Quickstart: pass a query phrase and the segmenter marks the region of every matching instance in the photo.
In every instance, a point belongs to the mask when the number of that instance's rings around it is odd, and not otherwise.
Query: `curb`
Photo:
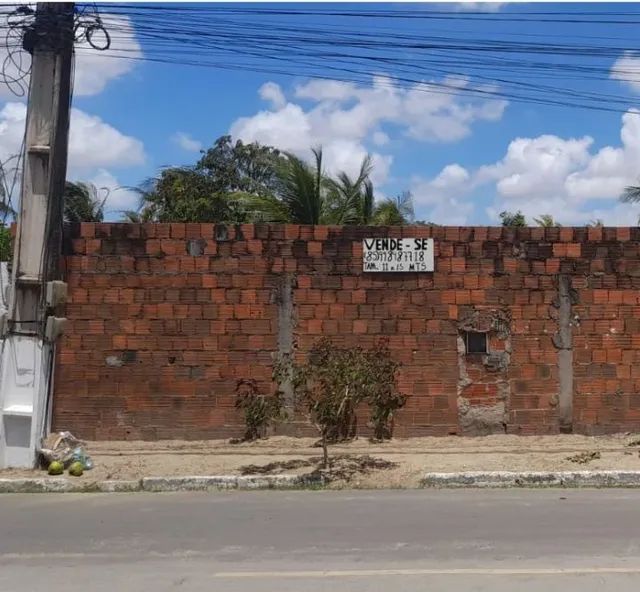
[[[577,488],[581,487],[598,488],[610,488],[614,487],[629,488],[640,487],[640,471],[615,471],[578,471],[556,472],[475,472],[445,473],[427,473],[421,482],[421,487],[426,488],[495,488],[524,487],[528,488],[543,487]]]
[[[109,480],[93,482],[80,482],[64,478],[36,478],[0,479],[0,493],[78,493],[161,492],[206,491],[236,489],[243,490],[278,489],[290,489],[321,486],[326,483],[320,478],[298,475],[282,475],[230,476],[215,476],[148,477],[137,480]],[[571,471],[567,472],[484,472],[426,473],[420,484],[421,488],[542,488],[548,487],[567,488],[640,488],[640,471]]]
[[[161,492],[202,491],[226,489],[283,489],[323,485],[322,479],[305,476],[282,474],[284,475],[250,476],[195,476],[173,477],[149,477],[136,480],[109,480],[93,482],[79,482],[63,478],[34,478],[0,479],[0,494],[5,493],[84,493],[99,492],[108,493],[131,492]]]

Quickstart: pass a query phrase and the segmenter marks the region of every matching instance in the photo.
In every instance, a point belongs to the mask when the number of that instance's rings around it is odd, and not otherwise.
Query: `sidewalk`
[[[427,473],[445,473],[450,475],[440,483],[453,486],[452,474],[470,473],[549,473],[584,471],[619,471],[637,474],[640,483],[640,434],[593,437],[570,435],[521,437],[506,435],[471,438],[454,437],[395,440],[381,444],[373,444],[364,439],[330,447],[330,454],[335,459],[332,471],[322,477],[328,488],[415,488],[424,486]],[[257,442],[231,445],[228,441],[88,442],[87,447],[96,467],[79,478],[68,478],[75,486],[90,489],[91,484],[103,481],[138,482],[142,479],[156,477],[218,476],[227,480],[220,484],[239,483],[278,485],[274,476],[319,476],[316,470],[321,450],[313,445],[316,439],[304,438],[273,437]],[[0,471],[0,479],[55,479],[44,472],[12,469]],[[514,477],[508,477],[506,482],[514,481]],[[474,485],[468,478],[463,482]],[[484,475],[480,482],[488,481]]]

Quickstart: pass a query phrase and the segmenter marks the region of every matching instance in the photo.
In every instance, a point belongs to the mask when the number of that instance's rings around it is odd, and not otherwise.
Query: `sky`
[[[375,164],[372,175],[378,199],[411,190],[418,219],[449,225],[498,224],[500,212],[521,210],[529,219],[548,213],[564,225],[583,225],[598,219],[609,225],[637,224],[640,207],[619,202],[619,195],[628,184],[640,184],[640,51],[634,53],[634,24],[583,23],[496,21],[541,10],[552,15],[622,11],[626,20],[640,19],[640,5],[466,3],[437,4],[341,5],[346,9],[372,11],[372,18],[348,19],[339,16],[306,14],[237,16],[233,34],[243,35],[243,17],[259,32],[284,22],[294,28],[319,27],[384,36],[391,43],[404,35],[449,36],[466,46],[476,39],[566,43],[587,47],[578,56],[543,56],[548,66],[535,75],[526,64],[537,57],[494,53],[490,64],[483,53],[473,53],[469,61],[455,67],[448,59],[432,71],[417,68],[421,59],[435,55],[437,51],[401,49],[411,81],[401,80],[393,66],[374,60],[349,79],[336,67],[341,57],[321,59],[314,67],[315,79],[285,57],[278,69],[282,73],[240,70],[233,56],[225,58],[224,69],[150,61],[158,52],[144,17],[97,3],[104,20],[114,26],[111,49],[104,53],[79,44],[76,58],[68,178],[92,182],[107,195],[107,218],[116,221],[124,210],[136,208],[137,196],[129,188],[156,174],[163,166],[192,164],[221,135],[272,145],[307,158],[312,147],[322,145],[328,171],[355,173],[367,153]],[[15,96],[0,79],[0,161],[18,151],[24,131],[26,98]],[[578,103],[591,94],[617,98],[596,101],[607,110],[588,110],[569,105],[543,105],[520,100],[506,92],[514,80],[529,89],[523,94],[541,96],[567,104],[566,95],[558,96],[554,88],[562,85],[576,93]],[[425,12],[461,15],[456,21],[424,18]],[[391,18],[389,12],[400,10],[415,12],[415,18]],[[172,56],[182,55],[179,41],[167,49]],[[204,13],[200,26],[207,30],[210,13]],[[600,53],[592,46],[600,44],[611,49]],[[517,60],[506,65],[499,63],[504,57]],[[563,69],[569,61],[576,69]],[[260,4],[266,10],[277,5]],[[310,5],[291,5],[303,10]]]

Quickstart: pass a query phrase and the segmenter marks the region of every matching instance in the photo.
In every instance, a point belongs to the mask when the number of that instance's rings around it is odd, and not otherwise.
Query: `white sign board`
[[[363,271],[368,272],[434,272],[434,244],[433,239],[419,238],[405,238],[401,239],[391,238],[372,238],[363,240]]]

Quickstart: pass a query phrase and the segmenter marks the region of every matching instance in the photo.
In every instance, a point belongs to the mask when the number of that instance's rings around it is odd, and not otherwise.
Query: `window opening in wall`
[[[488,336],[486,332],[478,332],[468,331],[464,333],[465,349],[467,354],[484,354],[488,353]]]

